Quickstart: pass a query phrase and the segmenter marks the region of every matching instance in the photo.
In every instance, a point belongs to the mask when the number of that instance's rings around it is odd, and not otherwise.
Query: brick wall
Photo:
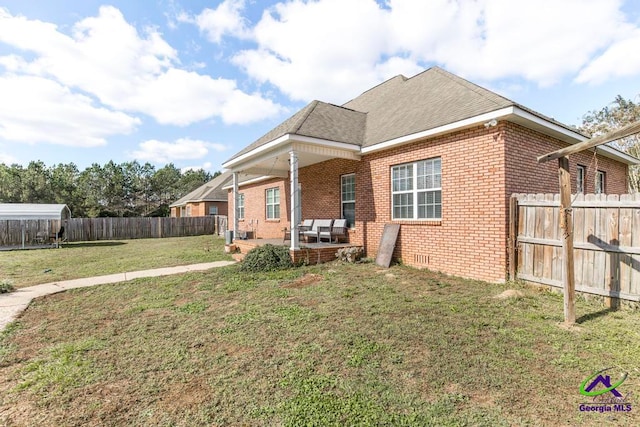
[[[302,218],[339,218],[341,214],[340,175],[356,173],[356,222],[349,234],[350,243],[364,246],[368,256],[375,257],[385,224],[395,222],[401,226],[394,256],[409,265],[427,268],[466,277],[498,282],[505,280],[507,263],[508,201],[512,193],[558,192],[557,162],[539,165],[535,157],[567,146],[562,142],[508,122],[500,122],[497,126],[488,128],[481,126],[363,156],[361,161],[334,159],[303,168],[298,172],[302,191]],[[411,221],[391,219],[391,166],[428,159],[440,156],[442,163],[442,221]],[[239,191],[245,194],[245,220],[239,224],[242,230],[255,230],[258,238],[280,238],[284,227],[289,227],[289,179],[275,179],[242,187]],[[626,165],[598,156],[598,169],[607,172],[607,193],[626,193]],[[595,168],[592,153],[586,152],[570,156],[572,179],[575,192],[576,164],[587,166],[586,192],[593,192]],[[281,189],[281,217],[279,221],[265,221],[265,190],[275,186]],[[234,221],[230,211],[230,224]]]
[[[283,228],[289,227],[289,211],[290,187],[288,179],[273,179],[261,182],[240,187],[239,192],[245,195],[245,218],[239,221],[239,229],[245,231],[253,231],[253,238],[283,238]],[[280,218],[267,220],[266,217],[266,190],[274,187],[280,188]],[[234,224],[233,199],[232,189],[228,194],[229,216],[229,228],[232,229]]]
[[[187,206],[190,206],[191,210],[191,217],[208,216],[211,206],[218,206],[218,215],[228,215],[228,202],[214,201],[216,202],[199,202],[187,203]],[[170,217],[181,217],[181,207],[170,207]]]
[[[509,122],[501,122],[500,127],[505,136],[506,141],[507,187],[507,198],[513,193],[558,193],[558,160],[540,164],[536,162],[537,157],[567,146],[567,145],[539,133]],[[627,194],[627,166],[602,156],[597,155],[597,165],[592,151],[583,151],[569,156],[570,170],[572,181],[572,192],[576,193],[576,182],[577,164],[586,167],[585,186],[584,193],[595,193],[595,169],[606,172],[605,192],[609,194]]]
[[[398,222],[401,226],[394,256],[406,264],[428,268],[462,276],[495,281],[503,280],[506,246],[504,227],[507,218],[503,203],[505,183],[504,154],[504,143],[495,130],[479,127],[444,136],[413,143],[363,157],[363,170],[357,180],[363,190],[357,194],[356,223],[362,230],[364,243],[368,256],[375,256],[385,223]],[[442,220],[437,222],[396,220],[391,220],[391,166],[435,157],[441,157],[442,167]],[[374,200],[370,205],[365,200]]]

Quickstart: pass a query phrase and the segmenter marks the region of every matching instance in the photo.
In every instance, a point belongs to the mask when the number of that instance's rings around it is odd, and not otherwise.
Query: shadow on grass
[[[63,248],[68,249],[78,248],[97,247],[101,247],[118,246],[127,244],[127,242],[115,241],[97,241],[93,242],[87,242],[71,243],[67,243],[63,244]]]
[[[587,322],[607,315],[610,313],[617,311],[615,308],[607,308],[602,310],[584,315],[576,319],[576,324],[582,324]]]

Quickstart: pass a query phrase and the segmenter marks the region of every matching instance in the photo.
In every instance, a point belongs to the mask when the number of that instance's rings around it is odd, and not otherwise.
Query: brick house
[[[509,196],[514,193],[556,193],[558,189],[557,167],[553,164],[537,164],[536,157],[588,138],[576,130],[434,66],[411,78],[397,76],[369,90],[341,106],[313,101],[290,118],[239,152],[223,165],[233,173],[233,189],[228,193],[231,206],[237,194],[237,228],[244,229],[250,221],[257,237],[266,238],[282,237],[282,229],[308,218],[346,218],[350,224],[349,242],[364,247],[368,256],[375,256],[385,223],[399,223],[400,229],[394,256],[405,264],[488,281],[504,281],[506,275]],[[619,193],[627,192],[627,168],[639,160],[608,146],[598,147],[596,158],[591,150],[570,157],[573,191]],[[291,250],[297,249],[299,242],[292,238]],[[230,213],[230,225],[235,223],[234,209]]]
[[[228,183],[231,178],[231,172],[225,172],[199,187],[170,205],[170,217],[195,217],[213,215],[228,215],[228,197],[227,190],[223,189],[224,185]]]

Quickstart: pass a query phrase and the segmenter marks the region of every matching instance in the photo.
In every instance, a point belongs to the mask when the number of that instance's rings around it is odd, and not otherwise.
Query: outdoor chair
[[[41,231],[37,232],[32,242],[34,244],[44,244],[46,241],[47,236],[47,232],[46,232]]]
[[[304,231],[300,234],[307,239],[312,238],[319,242],[319,233],[320,227],[327,228],[325,227],[331,228],[333,221],[332,219],[316,219],[318,220],[313,220],[313,224],[310,230]]]
[[[323,239],[328,239],[329,242],[333,242],[338,243],[341,237],[347,237],[347,230],[346,219],[338,219],[333,222],[332,227],[320,227],[318,230],[318,241],[321,241]]]
[[[313,225],[314,220],[312,219],[307,219],[302,222],[298,227],[298,233],[299,237],[303,237],[303,232],[311,230]],[[283,243],[291,239],[291,231],[288,227],[283,229],[284,234]]]
[[[52,242],[57,245],[57,244],[68,241],[67,240],[65,236],[65,227],[61,226],[60,230],[56,233],[51,234],[50,239],[51,237]]]

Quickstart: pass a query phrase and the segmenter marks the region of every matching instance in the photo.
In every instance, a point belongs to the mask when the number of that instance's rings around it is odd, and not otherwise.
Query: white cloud
[[[44,142],[70,146],[97,146],[106,144],[106,137],[116,134],[129,134],[140,124],[140,120],[122,113],[95,106],[91,98],[84,95],[73,93],[67,88],[53,81],[44,78],[31,76],[0,76],[0,139],[29,143]]]
[[[0,163],[4,163],[6,165],[11,165],[19,162],[18,161],[14,156],[4,153],[0,152]]]
[[[636,75],[640,74],[640,55],[636,54],[640,51],[640,29],[635,29],[624,34],[610,46],[598,57],[583,69],[576,78],[576,82],[581,83],[591,83],[595,84],[602,83],[608,80]]]
[[[0,41],[26,52],[29,56],[10,55],[0,58],[0,63],[10,72],[49,78],[67,87],[93,95],[103,104],[122,111],[147,114],[161,123],[184,126],[203,120],[219,117],[226,123],[247,123],[277,115],[283,108],[258,94],[247,94],[238,89],[234,80],[212,77],[181,69],[178,54],[163,38],[156,28],[145,28],[142,34],[126,21],[119,10],[110,6],[102,6],[97,17],[85,18],[75,24],[70,35],[64,34],[53,24],[10,15],[6,10],[0,9]],[[242,96],[250,97],[252,104],[260,107],[255,110],[246,110],[240,118],[233,107]],[[232,110],[226,111],[227,106]]]
[[[156,163],[165,163],[186,160],[201,159],[208,155],[210,150],[219,151],[227,150],[225,146],[220,144],[186,138],[181,138],[173,142],[167,142],[155,140],[148,140],[139,144],[139,149],[131,153],[129,156],[139,161],[148,161]]]
[[[209,41],[219,44],[224,36],[229,35],[238,38],[248,38],[250,35],[246,24],[246,20],[242,17],[241,13],[245,5],[245,0],[225,0],[214,9],[206,8],[198,15],[192,18],[184,15],[177,17],[184,22],[187,21],[195,23],[202,32],[206,34]]]
[[[184,173],[190,170],[197,171],[201,169],[207,171],[211,171],[212,166],[212,162],[205,162],[205,163],[201,165],[197,165],[189,166],[181,168],[181,172]]]
[[[534,2],[502,0],[480,0],[463,2],[446,0],[389,0],[382,6],[374,0],[321,0],[315,1],[292,0],[279,3],[265,11],[260,21],[251,30],[257,47],[238,52],[231,61],[259,82],[273,84],[293,100],[307,101],[316,97],[338,103],[358,94],[374,84],[398,74],[410,76],[432,64],[438,64],[455,73],[476,81],[494,81],[502,79],[521,79],[544,87],[580,74],[578,81],[599,81],[620,76],[640,73],[640,60],[629,54],[638,50],[638,27],[631,24],[621,12],[621,0],[541,0]]]

